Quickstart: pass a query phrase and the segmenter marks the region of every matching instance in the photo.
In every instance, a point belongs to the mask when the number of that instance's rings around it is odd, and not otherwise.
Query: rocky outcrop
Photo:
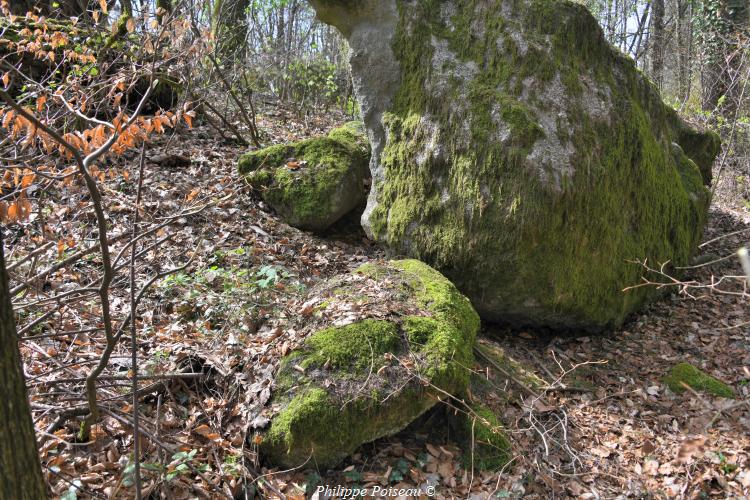
[[[297,350],[292,351],[282,360],[267,417],[271,417],[270,428],[259,437],[261,454],[266,462],[283,467],[296,467],[306,463],[320,467],[335,465],[364,443],[396,433],[448,395],[466,392],[473,359],[472,350],[479,325],[479,318],[468,300],[441,274],[417,260],[365,264],[354,273],[337,277],[312,290],[304,308],[311,316],[305,324],[316,323],[316,329]],[[489,418],[481,418],[480,428],[484,435],[499,423]],[[493,441],[494,446],[506,451],[505,442]]]
[[[368,176],[369,147],[361,125],[353,122],[331,131],[329,136],[310,139],[291,144],[277,145],[248,153],[239,158],[239,169],[252,187],[259,191],[264,201],[270,206],[291,226],[310,231],[323,231],[365,201],[365,180]]]
[[[632,312],[659,293],[651,287],[622,290],[640,282],[645,269],[632,261],[648,259],[649,263],[687,264],[701,235],[710,196],[705,186],[720,143],[715,135],[693,130],[664,104],[657,90],[635,67],[632,61],[609,47],[596,21],[582,5],[557,0],[439,1],[391,0],[311,0],[320,19],[339,28],[350,43],[353,79],[372,147],[370,166],[374,184],[361,222],[370,236],[402,254],[421,259],[442,271],[467,295],[484,318],[520,324],[595,330],[617,326]]]

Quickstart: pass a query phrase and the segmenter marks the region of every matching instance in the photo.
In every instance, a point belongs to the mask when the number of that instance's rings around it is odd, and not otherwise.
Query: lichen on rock
[[[312,0],[322,21],[338,27],[350,42],[353,78],[372,145],[372,188],[362,222],[369,235],[399,253],[423,260],[447,275],[467,295],[484,318],[518,324],[595,331],[620,325],[628,315],[661,292],[647,286],[622,291],[641,282],[645,269],[635,261],[686,266],[700,238],[710,196],[705,186],[720,143],[715,135],[694,130],[665,105],[655,87],[636,69],[632,61],[608,45],[597,23],[584,6],[561,0],[503,0],[491,3],[478,0],[397,0],[375,1]]]
[[[323,231],[363,202],[365,198],[365,180],[368,176],[369,146],[361,126],[356,123],[350,123],[331,131],[327,137],[313,138],[290,144],[276,145],[242,155],[238,162],[239,171],[253,188],[259,191],[263,199],[290,225],[306,230]]]
[[[695,390],[726,398],[735,398],[735,394],[732,388],[723,382],[707,374],[689,363],[681,362],[674,366],[664,380],[672,392],[679,394],[687,390],[685,386],[686,385]]]
[[[296,467],[308,461],[322,467],[336,464],[362,444],[396,433],[448,395],[461,393],[466,390],[473,360],[472,351],[480,320],[468,300],[441,274],[421,262],[406,260],[365,264],[357,272],[332,279],[311,291],[310,309],[325,302],[319,327],[305,339],[300,348],[289,353],[281,362],[271,403],[272,415],[270,428],[260,436],[260,452],[268,463],[285,467]],[[338,304],[341,310],[355,310],[360,315],[346,324],[338,324],[336,315],[326,318],[324,314],[336,308],[331,304]]]

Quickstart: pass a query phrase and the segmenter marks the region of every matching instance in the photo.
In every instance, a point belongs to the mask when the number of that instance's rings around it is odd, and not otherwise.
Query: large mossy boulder
[[[362,221],[369,235],[399,253],[425,261],[447,275],[470,298],[482,317],[518,324],[597,330],[619,325],[631,313],[660,292],[649,286],[623,293],[623,289],[640,283],[645,269],[636,262],[687,264],[702,233],[709,201],[706,185],[720,145],[717,136],[692,129],[664,104],[656,88],[636,68],[631,60],[608,45],[594,17],[582,5],[558,0],[311,0],[320,19],[339,28],[349,42],[355,87],[373,149],[370,167],[374,183]]]
[[[330,132],[328,136],[309,139],[290,144],[276,145],[242,155],[237,166],[252,187],[259,191],[264,201],[270,206],[290,225],[304,230],[323,231],[354,209],[363,204],[366,196],[364,180],[370,176],[367,169],[370,152],[362,123],[351,122]]]
[[[415,259],[363,265],[356,272],[335,278],[312,290],[305,307],[307,312],[314,311],[307,322],[316,327],[299,348],[289,353],[281,362],[270,407],[273,413],[269,429],[260,436],[260,451],[266,462],[283,467],[296,467],[306,463],[320,467],[333,466],[363,444],[396,433],[448,395],[461,394],[466,390],[473,361],[472,350],[479,325],[479,318],[468,300],[443,275]]]

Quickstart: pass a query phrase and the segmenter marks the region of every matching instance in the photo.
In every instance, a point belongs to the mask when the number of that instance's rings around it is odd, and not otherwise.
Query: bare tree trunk
[[[42,15],[48,16],[55,11],[59,12],[64,17],[79,17],[88,18],[87,9],[89,6],[88,0],[60,0],[56,1],[50,0],[10,0],[9,5],[11,13],[15,15],[23,15],[29,11],[36,11]]]
[[[3,252],[2,236],[0,233],[0,393],[2,397],[0,401],[0,440],[0,498],[5,499],[33,500],[47,498],[46,489],[42,476],[35,436],[20,358],[15,320],[13,313]]]
[[[278,10],[276,37],[275,43],[277,58],[277,64],[280,69],[281,67],[281,77],[279,83],[279,96],[281,100],[286,100],[287,79],[286,79],[288,67],[284,65],[284,60],[283,51],[285,43],[285,9],[283,4]]]
[[[684,102],[688,100],[691,90],[693,45],[692,10],[691,8],[692,2],[683,0],[678,0],[677,6],[678,18],[678,37],[677,41],[678,51],[678,88],[679,98]]]
[[[28,12],[33,10],[37,2],[30,0],[14,0],[9,2],[9,6],[10,10],[13,15],[23,16]],[[47,15],[48,11],[48,6],[43,2],[39,7],[43,15]]]
[[[133,10],[131,0],[119,0],[120,8],[120,14],[112,29],[112,34],[107,45],[110,46],[127,32],[127,23],[133,16]]]
[[[704,21],[703,37],[704,63],[701,78],[703,90],[703,109],[710,111],[716,108],[723,96],[725,102],[720,112],[725,116],[734,117],[738,104],[736,93],[739,89],[737,76],[743,57],[740,39],[748,36],[749,7],[746,0],[718,0],[718,2],[709,2],[704,0],[701,15]]]
[[[244,55],[247,43],[248,26],[246,16],[246,10],[249,5],[249,0],[215,0],[212,21],[212,33],[217,44],[216,55],[218,61],[223,65],[229,61],[239,59]]]
[[[651,3],[648,3],[644,6],[642,14],[639,19],[636,33],[633,34],[633,38],[628,53],[632,55],[637,65],[643,53],[643,46],[644,34],[646,30],[647,22],[649,16]]]
[[[664,30],[665,5],[663,0],[652,0],[652,9],[651,26],[650,45],[651,49],[650,68],[651,78],[656,84],[658,88],[662,89],[663,85],[663,78],[665,41]]]

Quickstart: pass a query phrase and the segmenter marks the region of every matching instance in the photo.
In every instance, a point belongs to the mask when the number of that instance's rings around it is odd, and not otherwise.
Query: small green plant
[[[79,479],[75,479],[69,487],[67,491],[66,491],[60,496],[60,500],[78,500],[78,492],[82,487],[82,481]]]
[[[340,94],[336,76],[337,69],[336,65],[321,58],[322,59],[302,60],[298,60],[291,63],[288,72],[284,78],[290,81],[290,88],[293,98],[298,101],[302,101],[309,96],[319,96],[323,97],[327,100],[334,100],[336,96]]]
[[[719,460],[719,468],[724,474],[729,475],[736,471],[738,469],[738,465],[733,463],[729,463],[725,455],[721,452],[715,452]]]
[[[409,464],[405,459],[400,459],[395,465],[392,470],[389,479],[389,481],[393,483],[397,483],[401,481],[405,478],[409,471]]]
[[[343,474],[347,482],[349,482],[358,483],[362,481],[364,477],[363,474],[355,469],[349,471],[347,471]]]
[[[317,472],[311,472],[306,475],[305,482],[305,492],[310,494],[315,491],[316,487],[322,483],[322,478]]]
[[[255,285],[262,289],[266,289],[276,284],[280,279],[279,269],[273,266],[263,266],[255,275]]]
[[[257,268],[245,267],[247,250],[242,247],[227,251],[216,251],[209,260],[210,265],[190,273],[177,273],[165,279],[159,287],[164,296],[173,299],[173,311],[178,313],[184,321],[195,321],[198,329],[204,336],[223,329],[227,324],[236,325],[241,330],[261,320],[258,315],[273,302],[273,294],[286,290],[294,292],[303,289],[290,272],[278,265],[264,265]]]
[[[211,470],[209,464],[192,464],[198,451],[194,449],[188,452],[184,451],[176,453],[171,457],[173,461],[167,470],[166,480],[170,481],[179,476],[189,474],[191,470],[190,464],[199,472],[207,472]]]
[[[224,458],[223,465],[223,469],[224,473],[230,476],[235,477],[240,477],[242,473],[241,455],[229,455]]]
[[[153,472],[160,475],[165,473],[165,480],[170,481],[180,476],[189,474],[193,468],[201,473],[211,471],[209,464],[193,463],[198,450],[194,450],[177,452],[172,457],[172,462],[167,466],[157,463],[151,463],[147,462],[141,463],[141,470]],[[130,488],[134,483],[135,462],[129,460],[123,471],[123,485]]]
[[[135,468],[135,464],[133,461],[129,461],[123,470],[123,484],[125,487],[129,487],[133,486],[135,481],[134,476]],[[164,466],[158,463],[141,463],[141,469],[147,471],[155,472],[158,474],[162,474],[166,468]]]

